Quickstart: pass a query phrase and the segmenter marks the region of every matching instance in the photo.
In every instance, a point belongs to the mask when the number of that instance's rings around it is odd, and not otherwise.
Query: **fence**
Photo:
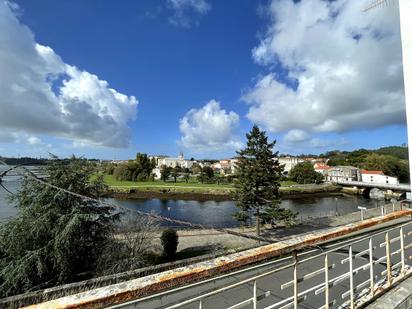
[[[394,284],[412,273],[410,265],[412,244],[412,221],[408,223],[366,236],[359,237],[355,240],[303,259],[294,251],[292,262],[229,285],[165,307],[169,309],[176,308],[241,308],[252,305],[254,309],[259,308],[296,308],[306,305],[313,307],[328,309],[334,307],[347,308],[356,308],[390,288]],[[172,289],[165,294],[173,294]],[[225,304],[220,303],[225,298]],[[137,299],[134,304],[141,302]]]

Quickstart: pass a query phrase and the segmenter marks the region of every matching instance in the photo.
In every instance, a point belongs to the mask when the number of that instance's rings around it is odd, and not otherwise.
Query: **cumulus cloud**
[[[183,146],[191,150],[203,152],[227,150],[239,149],[242,145],[238,138],[235,135],[234,130],[239,126],[239,117],[234,111],[227,112],[223,109],[221,109],[219,102],[212,100],[199,109],[191,109],[180,121],[179,127],[182,135],[180,142]]]
[[[285,134],[283,138],[284,146],[287,148],[302,148],[302,147],[306,149],[310,148],[315,149],[324,149],[332,147],[339,147],[344,146],[350,144],[347,140],[343,138],[339,139],[326,139],[312,136],[307,132],[303,130],[297,129],[292,129]]]
[[[108,81],[100,80],[97,76],[66,63],[49,47],[36,43],[33,34],[28,27],[20,23],[16,15],[16,5],[0,0],[0,45],[2,49],[0,55],[0,109],[0,129],[4,132],[11,132],[15,135],[28,134],[48,134],[94,145],[117,147],[127,147],[131,134],[127,125],[129,121],[135,118],[138,101],[134,96],[127,96],[109,87]],[[34,139],[26,141],[32,144]]]
[[[257,63],[268,68],[271,72],[259,78],[255,85],[244,94],[243,98],[250,106],[247,116],[251,121],[265,126],[272,132],[287,132],[286,139],[298,139],[304,137],[303,131],[310,132],[343,132],[359,128],[374,128],[392,124],[405,123],[405,113],[399,28],[399,15],[396,9],[377,9],[366,12],[362,11],[364,2],[355,0],[341,0],[333,1],[311,0],[300,1],[284,0],[272,0],[267,8],[270,19],[270,24],[259,45],[253,49],[252,56]],[[275,73],[280,67],[287,72],[286,78]]]
[[[211,9],[211,4],[204,0],[167,0],[168,5],[174,12],[173,16],[168,19],[170,23],[176,26],[185,28],[189,28],[193,25],[198,25],[198,18],[202,16],[207,14]]]
[[[30,136],[27,140],[28,143],[32,145],[34,145],[41,144],[42,143],[41,139],[35,136]]]
[[[296,129],[292,129],[294,130],[291,130],[286,134],[284,138],[285,142],[290,143],[302,142],[308,140],[309,136],[310,135],[306,132],[302,130]]]

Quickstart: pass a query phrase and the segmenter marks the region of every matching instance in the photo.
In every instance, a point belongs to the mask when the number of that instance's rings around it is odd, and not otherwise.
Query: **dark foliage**
[[[282,168],[279,164],[277,159],[278,153],[273,151],[276,141],[269,142],[265,132],[261,130],[255,125],[247,136],[247,143],[246,147],[238,152],[238,160],[236,174],[237,178],[235,182],[236,188],[236,203],[240,211],[234,216],[239,220],[245,222],[250,219],[250,211],[253,211],[257,222],[257,233],[259,236],[261,219],[260,215],[262,211],[272,215],[273,220],[276,214],[279,210],[280,197],[279,193],[280,181],[282,173]]]
[[[155,160],[151,160],[147,155],[148,154],[137,153],[135,160],[130,160],[126,163],[119,164],[114,168],[113,174],[117,180],[138,181],[144,181],[149,179],[152,173],[153,168],[156,166]]]
[[[300,184],[315,184],[322,183],[323,181],[323,175],[315,171],[313,165],[309,162],[303,162],[294,166],[290,171],[288,177],[291,180],[296,182]]]
[[[18,193],[12,198],[19,209],[18,215],[0,226],[0,297],[3,297],[87,278],[91,276],[96,266],[96,261],[106,240],[118,217],[111,208],[102,206],[95,202],[79,198],[50,187],[29,178],[25,178]],[[90,179],[94,171],[89,163],[85,160],[73,158],[65,163],[58,161],[50,161],[46,169],[48,177],[47,181],[56,186],[67,189],[80,194],[92,197],[98,197],[103,187],[102,179],[98,177],[92,183]]]
[[[172,168],[168,166],[164,165],[162,165],[160,171],[161,175],[161,179],[165,182],[167,181],[171,174],[172,170]]]
[[[163,254],[165,258],[169,260],[174,258],[173,257],[176,255],[178,243],[178,237],[177,232],[173,229],[169,228],[165,230],[164,230],[161,236],[161,241],[163,248]]]

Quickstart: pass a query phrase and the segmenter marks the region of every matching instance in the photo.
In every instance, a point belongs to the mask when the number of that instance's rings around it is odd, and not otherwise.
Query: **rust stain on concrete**
[[[402,210],[387,215],[383,217],[373,218],[356,223],[334,228],[321,232],[315,232],[308,235],[298,236],[292,239],[271,244],[218,258],[171,270],[96,289],[26,307],[32,309],[67,308],[102,308],[111,305],[118,304],[133,300],[138,298],[155,294],[164,290],[189,284],[204,279],[209,278],[227,271],[265,260],[300,249],[327,241],[386,222],[406,216],[412,215],[412,210]]]

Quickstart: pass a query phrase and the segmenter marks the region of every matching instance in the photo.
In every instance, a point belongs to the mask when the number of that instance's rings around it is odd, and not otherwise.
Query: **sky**
[[[132,159],[137,152],[175,156],[181,151],[189,158],[231,158],[245,143],[245,135],[255,123],[277,142],[275,150],[290,154],[317,154],[332,150],[370,149],[407,143],[398,7],[390,6],[363,12],[369,1],[349,0],[324,1],[318,0],[293,1],[289,0],[122,0],[70,0],[20,0],[10,1],[0,0],[0,155],[46,157],[51,153],[63,157],[73,155],[104,159]]]

